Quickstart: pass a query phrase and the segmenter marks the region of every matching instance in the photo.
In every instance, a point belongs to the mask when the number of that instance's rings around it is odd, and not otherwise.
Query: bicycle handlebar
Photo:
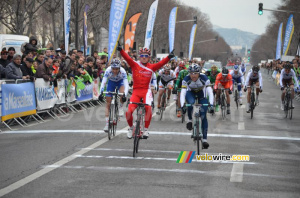
[[[188,106],[186,107],[191,106],[212,106],[209,104],[192,104],[194,105],[190,104],[186,104],[185,106]]]
[[[149,105],[144,103],[138,102],[140,103],[132,102],[128,103],[131,104],[135,104],[139,106],[151,106]]]
[[[111,92],[102,92],[105,94],[119,95],[121,96],[125,95],[125,93],[121,93]]]

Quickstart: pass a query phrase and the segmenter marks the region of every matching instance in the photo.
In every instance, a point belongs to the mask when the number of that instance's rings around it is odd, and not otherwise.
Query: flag
[[[145,37],[145,43],[144,47],[149,49],[150,45],[153,32],[153,29],[155,21],[157,9],[158,4],[158,0],[155,0],[152,4],[149,11],[147,25]]]
[[[131,0],[112,0],[110,12],[109,27],[109,32],[108,51],[108,61],[109,63],[115,51],[117,45],[116,45],[119,39],[120,35],[123,25],[126,14],[130,1]]]
[[[83,25],[83,31],[84,37],[83,35],[84,41],[84,56],[86,56],[87,52],[87,41],[88,37],[87,30],[87,13],[90,7],[88,6],[90,5],[86,5],[85,8],[84,12]]]
[[[174,48],[175,34],[175,30],[177,14],[178,7],[174,7],[171,11],[169,18],[169,51],[172,52]]]
[[[278,35],[277,43],[276,52],[276,60],[281,59],[281,52],[282,38],[282,27],[283,23],[281,23],[279,28]]]
[[[142,13],[135,13],[128,21],[125,29],[124,38],[125,45],[124,48],[125,52],[129,53],[130,48],[133,48],[134,39],[135,35],[136,26],[140,16],[141,16]]]
[[[300,38],[298,44],[298,45],[296,53],[296,55],[300,56]]]
[[[191,60],[193,51],[194,42],[197,28],[197,24],[194,24],[192,28],[190,36],[189,49],[189,60]]]
[[[64,30],[65,36],[64,34],[65,44],[65,50],[68,55],[69,41],[70,24],[71,10],[71,0],[64,0]]]
[[[288,20],[286,28],[284,41],[283,46],[283,55],[287,55],[292,38],[294,31],[293,15],[291,14]]]

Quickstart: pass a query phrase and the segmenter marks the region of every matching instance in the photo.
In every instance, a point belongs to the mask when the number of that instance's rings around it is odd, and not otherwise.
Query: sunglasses
[[[148,58],[150,56],[148,55],[140,55],[141,58]]]
[[[200,73],[198,72],[194,72],[190,73],[192,75],[196,75]]]

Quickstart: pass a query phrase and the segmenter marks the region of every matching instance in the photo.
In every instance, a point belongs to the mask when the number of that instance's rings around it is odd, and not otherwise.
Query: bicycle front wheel
[[[221,109],[222,107],[222,117],[224,121],[226,118],[226,102],[225,95],[222,95],[222,101],[221,99],[222,103],[221,105],[222,105]]]
[[[289,115],[290,121],[292,119],[293,111],[293,102],[291,97],[290,101],[289,110]]]
[[[114,117],[113,130],[113,136],[115,136],[118,122],[119,116],[119,112],[118,107],[116,104]]]
[[[237,110],[239,105],[238,104],[238,92],[239,91],[235,90],[235,100],[237,108]]]
[[[200,128],[201,126],[200,125],[199,118],[197,118],[196,123],[196,138],[195,136],[197,143],[197,152],[199,156],[200,154],[200,138],[201,140],[200,133]]]
[[[165,92],[162,97],[161,107],[160,112],[160,120],[162,120],[165,106],[166,106],[166,97]]]
[[[114,120],[114,104],[112,104],[110,105],[109,120],[108,134],[108,138],[110,141],[113,132],[114,122],[113,124]]]
[[[140,121],[137,121],[136,123],[134,137],[134,142],[133,153],[133,157],[135,157],[135,155],[138,151],[139,139],[141,138],[139,137],[140,131]]]
[[[253,117],[253,115],[254,111],[253,113],[255,105],[254,93],[251,93],[251,110],[250,108],[251,114],[251,120]]]

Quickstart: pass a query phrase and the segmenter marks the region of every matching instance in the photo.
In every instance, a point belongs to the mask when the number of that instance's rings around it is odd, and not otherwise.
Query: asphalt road
[[[244,162],[236,162],[230,161],[224,162],[198,162],[195,156],[191,163],[176,163],[180,151],[196,151],[196,146],[190,137],[190,133],[176,116],[174,104],[167,108],[163,121],[159,121],[157,116],[153,117],[150,128],[150,135],[149,139],[141,141],[137,159],[132,158],[133,141],[126,138],[127,123],[123,117],[119,123],[117,136],[110,141],[102,130],[104,126],[104,107],[99,106],[54,120],[49,118],[46,123],[38,124],[31,122],[28,127],[21,128],[13,127],[15,131],[5,131],[0,133],[0,196],[7,197],[102,197],[300,197],[300,191],[300,122],[300,103],[295,101],[294,115],[292,120],[286,119],[280,108],[280,90],[267,75],[263,73],[264,81],[264,90],[260,97],[260,105],[255,110],[253,119],[246,113],[245,104],[238,109],[232,104],[231,113],[224,122],[218,113],[214,116],[208,115],[209,123],[208,139],[210,146],[208,150],[201,150],[201,153],[231,155],[250,155],[250,161]]]

